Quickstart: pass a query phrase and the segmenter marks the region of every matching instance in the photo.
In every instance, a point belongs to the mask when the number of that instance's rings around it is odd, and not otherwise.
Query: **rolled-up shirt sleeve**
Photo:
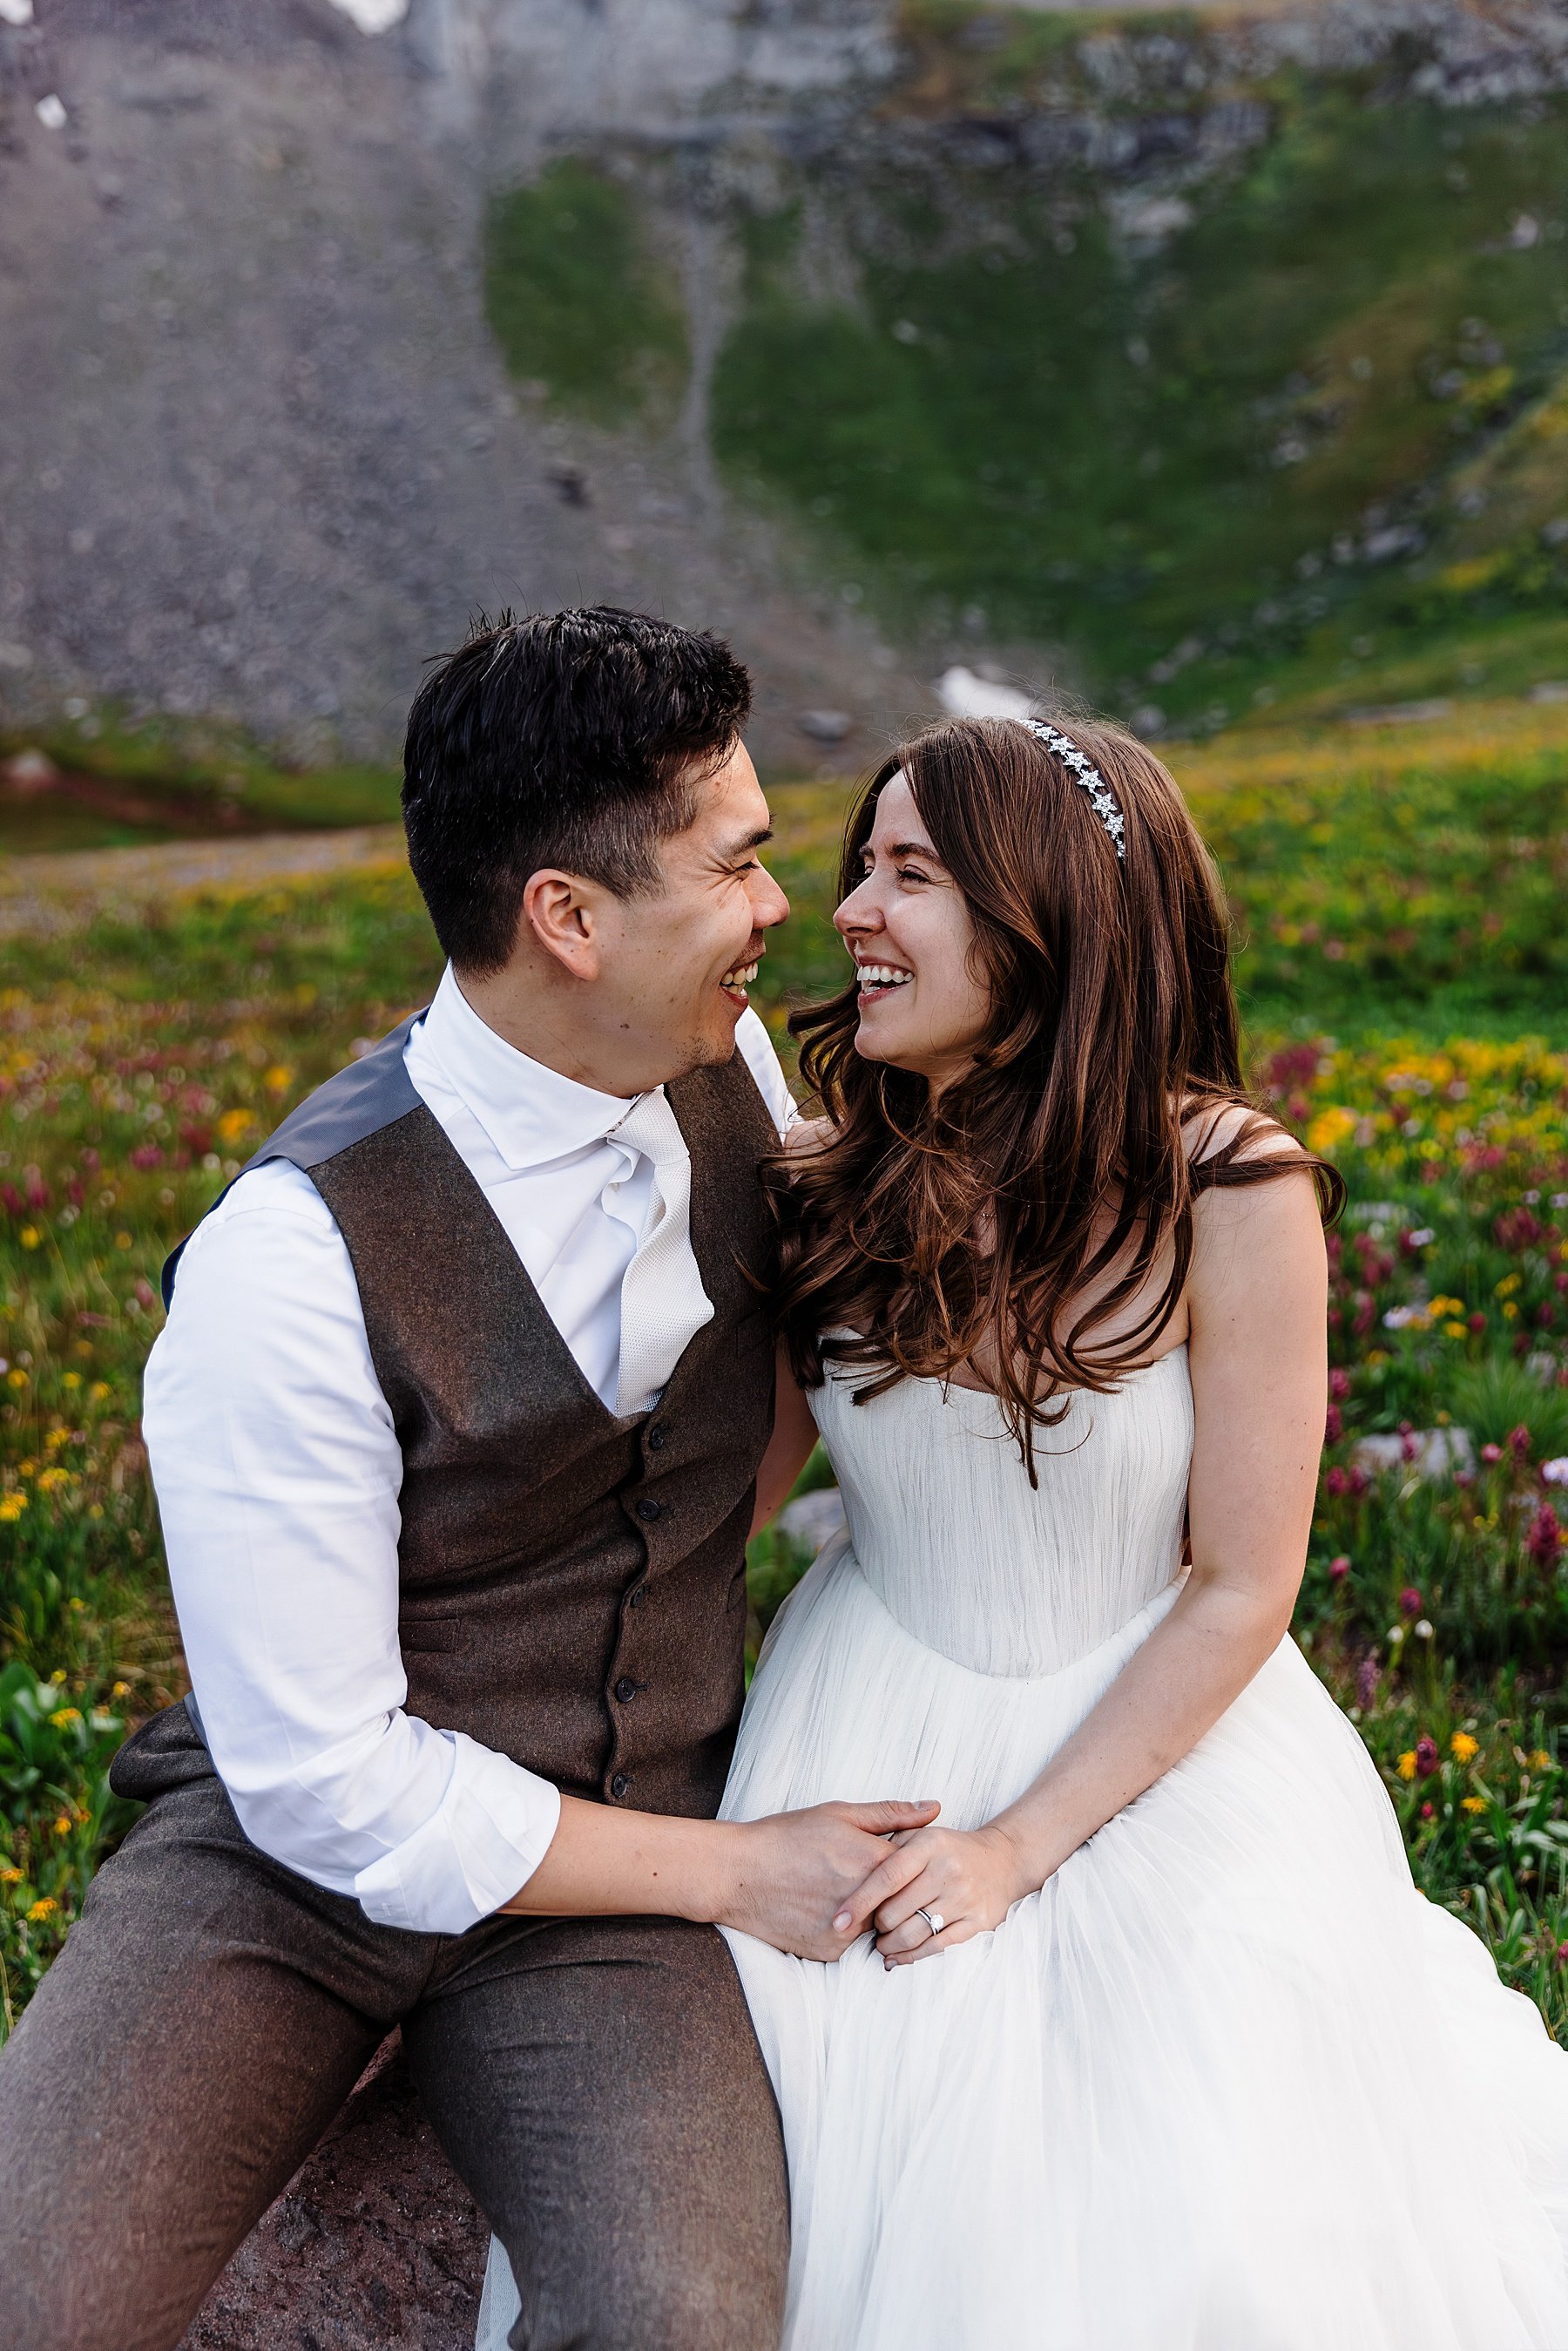
[[[333,1217],[308,1178],[284,1162],[248,1173],[193,1236],[182,1259],[168,1322],[148,1360],[143,1421],[186,1657],[209,1750],[245,1834],[264,1851],[319,1886],[357,1897],[372,1920],[410,1930],[460,1933],[508,1900],[541,1861],[559,1823],[558,1790],[505,1756],[404,1711],[408,1687],[398,1639],[400,1448],[371,1362],[352,1265]]]

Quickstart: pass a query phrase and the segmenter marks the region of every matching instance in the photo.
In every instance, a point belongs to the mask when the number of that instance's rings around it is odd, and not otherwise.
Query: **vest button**
[[[636,1504],[637,1515],[646,1522],[651,1522],[658,1520],[662,1513],[663,1506],[656,1499],[650,1497],[645,1497]]]
[[[639,1606],[644,1599],[646,1587],[639,1585],[630,1593],[628,1605],[634,1608]]]
[[[639,1685],[628,1676],[623,1676],[615,1683],[614,1695],[617,1700],[623,1705],[628,1704],[638,1693]]]
[[[647,1447],[651,1452],[656,1452],[663,1449],[667,1441],[667,1432],[663,1426],[656,1426],[649,1429],[647,1436]]]
[[[611,1782],[611,1795],[618,1800],[624,1799],[631,1785],[630,1775],[623,1771],[616,1773]]]

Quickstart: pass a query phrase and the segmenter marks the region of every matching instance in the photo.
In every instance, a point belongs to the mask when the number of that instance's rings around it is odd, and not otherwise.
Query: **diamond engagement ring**
[[[928,1909],[922,1906],[918,1906],[918,1915],[926,1920],[933,1938],[940,1936],[943,1929],[945,1922],[940,1913]]]

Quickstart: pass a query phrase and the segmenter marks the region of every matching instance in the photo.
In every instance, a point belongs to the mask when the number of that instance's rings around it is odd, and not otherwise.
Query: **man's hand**
[[[733,1858],[717,1920],[804,1959],[836,1961],[864,1927],[867,1908],[857,1897],[866,1882],[888,1858],[888,1838],[924,1828],[940,1810],[937,1802],[885,1802],[862,1803],[832,1802],[732,1826]]]
[[[877,1933],[877,1949],[890,1967],[930,1957],[1001,1924],[1014,1901],[1035,1888],[1010,1836],[995,1824],[969,1833],[926,1827],[899,1838],[852,1900],[849,1932],[870,1925]],[[943,1922],[936,1934],[924,1912]]]

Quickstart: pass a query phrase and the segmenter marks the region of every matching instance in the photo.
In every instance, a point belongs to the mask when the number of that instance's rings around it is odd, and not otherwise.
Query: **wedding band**
[[[943,1929],[945,1922],[941,1914],[929,1909],[921,1906],[918,1906],[918,1915],[926,1920],[933,1938],[940,1936]]]

